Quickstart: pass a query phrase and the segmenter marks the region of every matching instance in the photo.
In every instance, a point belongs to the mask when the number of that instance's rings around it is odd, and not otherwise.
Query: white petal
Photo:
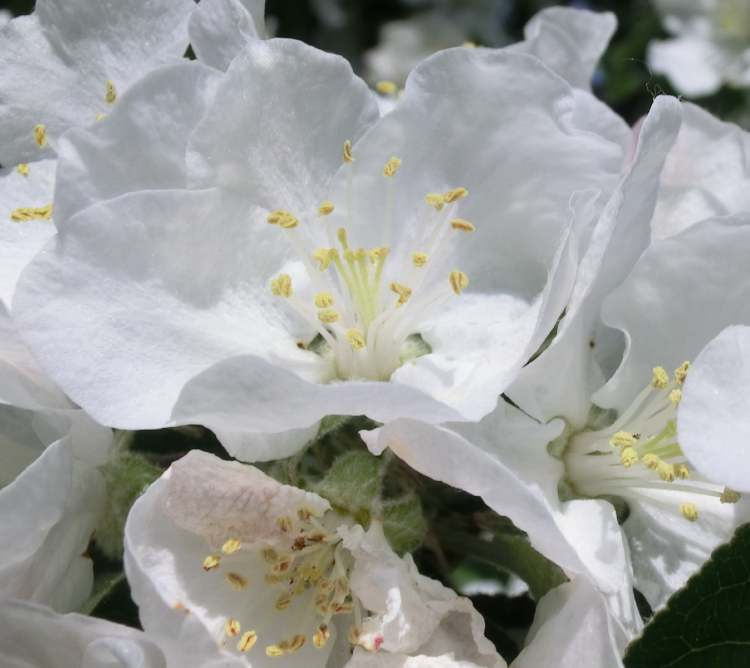
[[[679,440],[684,452],[700,472],[717,482],[742,491],[750,491],[750,468],[748,464],[748,451],[750,441],[750,401],[747,389],[750,378],[750,327],[732,326],[719,333],[698,355],[690,369],[678,415]],[[739,315],[734,319],[749,321]]]
[[[526,646],[512,664],[512,668],[537,668],[541,666],[553,665],[562,668],[578,668],[582,666],[596,666],[602,668],[617,668],[623,665],[621,659],[624,647],[619,640],[615,622],[610,617],[603,597],[583,578],[578,578],[555,589],[542,598],[537,608],[534,621],[526,640]]]
[[[290,210],[299,216],[311,215],[326,196],[325,185],[342,161],[342,150],[345,139],[354,141],[379,117],[377,106],[371,93],[343,58],[320,51],[297,41],[275,39],[253,42],[234,60],[216,94],[216,103],[196,129],[190,144],[191,184],[195,187],[220,186],[237,192],[251,202],[270,211],[281,208]]]
[[[615,376],[594,396],[594,401],[603,407],[623,410],[650,380],[653,367],[659,365],[671,371],[684,361],[693,359],[705,344],[729,324],[750,323],[750,304],[745,297],[750,289],[750,278],[744,268],[743,252],[750,242],[750,216],[738,215],[729,218],[709,220],[693,226],[679,235],[656,242],[645,252],[625,282],[608,297],[602,310],[604,323],[624,331],[628,344],[625,357]]]
[[[660,173],[667,153],[673,144],[680,126],[681,111],[679,103],[673,98],[663,96],[656,99],[649,115],[643,124],[634,158],[619,187],[608,202],[595,225],[580,264],[575,285],[555,339],[547,350],[523,370],[518,385],[510,393],[524,409],[543,419],[563,415],[574,425],[583,425],[588,413],[591,393],[598,379],[595,353],[590,344],[597,323],[602,302],[608,293],[624,279],[650,240],[650,219],[655,205]]]
[[[18,668],[56,668],[63,666],[86,668],[166,668],[167,664],[161,650],[141,631],[100,619],[74,614],[60,615],[45,607],[15,600],[5,600],[0,608],[0,653],[11,666]]]
[[[696,105],[683,103],[683,123],[676,142],[667,158],[662,176],[659,197],[652,224],[652,232],[655,239],[671,236],[704,219],[736,213],[750,210],[750,163],[747,158],[750,153],[750,134],[736,125],[721,121]]]
[[[648,65],[656,73],[666,75],[674,87],[682,93],[691,97],[705,96],[714,93],[720,88],[722,81],[722,68],[724,64],[720,53],[717,48],[705,39],[690,34],[681,37],[663,41],[655,40],[650,43],[647,55]]]
[[[109,106],[105,101],[106,83],[110,79],[119,95],[150,70],[182,56],[187,45],[187,21],[194,4],[189,0],[141,0],[93,6],[86,0],[45,0],[37,4],[33,15],[13,19],[0,32],[0,88],[5,92],[0,106],[0,163],[12,165],[23,160],[35,160],[44,155],[34,143],[33,129],[36,124],[45,124],[51,144],[68,128],[92,124],[99,113],[107,113]]]
[[[189,24],[189,32],[191,45],[198,59],[209,66],[225,71],[231,62],[245,47],[249,41],[265,37],[265,24],[264,20],[265,0],[202,0],[191,17]]]
[[[14,168],[0,169],[0,300],[9,308],[20,272],[56,231],[52,220],[33,220],[17,222],[11,219],[11,214],[15,209],[25,207],[42,207],[52,203],[56,164],[56,160],[41,160],[30,165],[28,175],[24,176]]]
[[[94,424],[83,414],[71,412],[57,416],[3,408],[3,472],[13,481],[0,491],[0,511],[5,518],[0,538],[0,590],[4,595],[43,603],[63,611],[78,609],[89,594],[93,580],[91,559],[84,554],[104,504],[104,484],[96,467],[106,460],[111,441],[111,432]]]
[[[185,62],[176,65],[163,67],[147,75],[118,100],[108,117],[86,129],[73,129],[62,138],[57,146],[60,168],[55,193],[55,223],[61,230],[73,214],[98,201],[110,199],[132,191],[183,188],[187,185],[185,154],[190,134],[212,101],[220,74],[196,62]]]
[[[525,41],[509,48],[532,54],[575,87],[589,90],[594,71],[616,28],[617,22],[615,15],[611,13],[597,13],[589,11],[562,7],[554,7],[540,11],[527,24],[524,29]]]

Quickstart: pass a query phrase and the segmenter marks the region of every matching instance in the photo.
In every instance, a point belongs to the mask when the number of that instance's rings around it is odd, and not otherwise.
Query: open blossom
[[[395,111],[380,120],[371,94],[342,60],[289,40],[251,41],[225,73],[194,63],[156,72],[130,91],[95,129],[71,131],[64,141],[56,205],[61,233],[28,269],[14,307],[23,332],[46,367],[72,398],[103,422],[124,428],[154,428],[172,424],[201,423],[213,429],[231,452],[247,459],[287,455],[307,439],[324,414],[366,414],[382,422],[405,414],[431,422],[481,418],[548,333],[568,296],[574,272],[569,259],[571,202],[604,202],[617,181],[626,153],[619,120],[584,90],[574,90],[531,55],[458,48],[437,55],[416,69]],[[158,94],[178,90],[183,108]],[[93,373],[99,359],[109,373]],[[277,437],[291,429],[294,439]]]
[[[6,166],[50,157],[54,152],[59,136],[70,127],[90,125],[100,116],[109,113],[117,97],[135,81],[154,68],[182,57],[187,46],[187,21],[193,8],[191,0],[134,1],[93,6],[85,0],[39,0],[32,15],[11,19],[0,30],[0,89],[3,93],[0,103],[0,164]]]
[[[741,87],[750,86],[750,5],[744,0],[654,0],[655,7],[662,17],[665,29],[673,35],[671,39],[652,42],[649,47],[648,58],[649,66],[656,72],[668,76],[672,84],[679,92],[691,96],[699,96],[711,94],[717,91],[723,83]]]
[[[399,558],[388,546],[377,518],[367,531],[330,508],[328,502],[314,494],[278,483],[251,466],[223,461],[195,450],[174,465],[133,507],[126,529],[126,570],[146,633],[170,633],[177,643],[195,633],[212,639],[222,656],[246,658],[247,665],[258,666],[304,662],[310,665],[344,665],[352,648],[398,655],[440,655],[450,651],[452,656],[478,666],[497,667],[505,665],[483,634],[483,621],[467,599],[460,598],[438,583],[420,575],[409,557]]]

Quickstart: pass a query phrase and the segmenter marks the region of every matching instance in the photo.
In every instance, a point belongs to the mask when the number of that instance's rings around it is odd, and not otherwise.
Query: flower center
[[[263,586],[274,588],[274,610],[288,616],[282,621],[292,632],[264,647],[268,657],[280,657],[298,652],[309,641],[318,649],[325,647],[331,636],[331,621],[334,616],[348,614],[353,616],[354,622],[349,631],[349,643],[375,650],[382,641],[382,637],[365,637],[361,630],[363,611],[361,605],[351,590],[349,577],[352,566],[352,557],[343,545],[341,536],[326,527],[322,518],[316,517],[312,510],[303,507],[297,510],[296,517],[282,516],[277,518],[278,527],[285,539],[273,547],[260,548],[246,544],[234,537],[228,537],[219,551],[210,554],[203,560],[203,571],[222,571],[227,586],[239,593],[253,586],[243,571],[247,570],[248,558],[261,558],[265,570]],[[227,616],[222,631],[222,644],[229,640],[236,642],[236,650],[241,653],[249,652],[258,642],[258,634],[255,629],[246,629],[246,621],[233,616]],[[252,594],[255,600],[266,598],[269,591],[260,592],[256,589]]]
[[[473,223],[454,216],[457,205],[469,192],[460,186],[443,193],[428,193],[418,214],[416,242],[410,249],[395,247],[397,252],[391,252],[389,241],[394,224],[394,181],[402,162],[396,156],[389,159],[382,171],[385,182],[385,245],[367,248],[355,245],[350,237],[353,217],[351,199],[354,159],[350,142],[345,142],[343,156],[348,179],[346,226],[335,227],[329,218],[336,206],[326,199],[318,208],[316,224],[322,227],[327,240],[327,246],[311,248],[299,233],[300,220],[289,211],[279,209],[268,215],[267,222],[283,230],[296,254],[302,261],[314,290],[314,295],[303,298],[296,295],[290,274],[280,274],[270,282],[271,293],[286,300],[291,308],[312,327],[324,346],[303,345],[303,347],[332,357],[335,376],[341,379],[363,378],[386,381],[402,363],[428,351],[428,347],[419,336],[420,324],[468,286],[469,279],[463,271],[447,268],[457,237],[475,231]]]
[[[629,408],[610,426],[596,431],[586,430],[575,434],[570,438],[563,455],[568,483],[576,495],[587,497],[611,496],[634,500],[651,490],[664,490],[679,493],[680,502],[675,502],[683,517],[690,521],[698,521],[700,504],[705,501],[718,499],[722,503],[736,503],[740,497],[736,491],[707,482],[693,475],[677,440],[676,410],[682,396],[682,386],[690,364],[686,362],[677,368],[671,378],[662,366],[654,368],[651,383],[641,391]]]

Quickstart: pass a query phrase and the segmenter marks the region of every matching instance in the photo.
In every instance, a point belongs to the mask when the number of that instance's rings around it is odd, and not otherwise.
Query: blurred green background
[[[270,30],[278,36],[297,38],[325,50],[338,53],[348,58],[357,72],[368,76],[366,52],[378,46],[385,25],[420,15],[439,14],[440,20],[434,24],[435,42],[450,41],[451,30],[483,46],[499,46],[521,39],[524,24],[540,9],[554,5],[574,6],[615,12],[620,25],[594,82],[597,94],[632,124],[648,109],[654,96],[660,93],[676,94],[664,77],[652,75],[646,63],[645,53],[649,40],[667,37],[649,0],[600,0],[557,2],[546,0],[266,0]],[[736,122],[746,127],[750,127],[750,92],[725,88],[715,94],[697,101],[722,118]],[[0,8],[17,15],[31,12],[34,0],[0,0]]]

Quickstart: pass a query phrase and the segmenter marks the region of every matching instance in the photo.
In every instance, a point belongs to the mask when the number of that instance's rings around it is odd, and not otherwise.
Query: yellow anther
[[[390,248],[386,246],[382,246],[380,247],[373,248],[368,251],[368,255],[372,263],[376,264],[380,261],[384,261],[390,252]]]
[[[354,162],[355,158],[353,157],[352,150],[352,142],[349,140],[345,140],[343,147],[343,159],[345,163],[350,163]]]
[[[429,259],[428,254],[423,252],[414,252],[411,256],[412,262],[415,267],[420,268],[424,267],[427,263]]]
[[[268,657],[275,658],[280,657],[284,655],[285,651],[279,644],[273,644],[275,645],[270,645],[265,648],[265,652]]]
[[[680,505],[680,511],[684,517],[688,520],[692,522],[696,521],[698,518],[698,511],[696,507],[693,503],[685,503]]]
[[[445,202],[444,195],[437,193],[428,193],[425,197],[426,203],[436,209],[437,211],[441,211],[444,206]]]
[[[297,515],[300,520],[305,521],[309,520],[314,514],[314,511],[311,509],[306,507],[302,507],[297,510]]]
[[[399,296],[398,302],[397,303],[399,306],[404,304],[408,301],[412,294],[412,289],[405,285],[393,281],[390,285],[390,290]]]
[[[283,592],[277,599],[274,606],[277,611],[282,611],[287,609],[291,605],[292,597],[289,592]]]
[[[289,211],[279,209],[272,212],[267,216],[267,221],[269,224],[276,225],[284,229],[292,229],[298,226],[299,222],[297,218]]]
[[[251,650],[255,645],[257,641],[257,633],[253,630],[244,632],[237,645],[238,651],[243,652],[247,652]]]
[[[661,366],[653,367],[652,374],[652,378],[651,385],[656,389],[664,389],[668,386],[669,382],[669,377],[665,369]]]
[[[634,433],[623,431],[617,431],[609,440],[609,442],[612,447],[626,448],[635,446],[638,441]]]
[[[107,114],[102,113],[98,113],[95,117],[95,121],[99,122],[107,118]]]
[[[386,177],[393,177],[397,172],[401,165],[402,161],[398,158],[394,156],[389,159],[383,169],[383,175]]]
[[[350,644],[355,645],[359,643],[362,631],[359,627],[355,626],[350,626],[348,633],[348,640]]]
[[[235,538],[230,538],[223,544],[222,548],[222,552],[228,555],[236,552],[241,549],[241,541]]]
[[[273,295],[288,298],[292,295],[293,292],[291,275],[286,274],[282,274],[271,281],[271,291]]]
[[[271,570],[272,570],[274,574],[280,574],[284,573],[288,571],[292,563],[292,558],[288,555],[281,555],[273,565]]]
[[[463,271],[451,271],[449,275],[449,280],[451,287],[456,295],[460,295],[465,288],[469,286],[469,281],[468,277]]]
[[[467,196],[469,191],[464,187],[459,187],[448,191],[443,194],[443,198],[446,203],[452,203]]]
[[[304,645],[306,641],[306,637],[301,634],[297,634],[288,641],[287,652],[292,653],[299,651]]]
[[[220,565],[220,555],[214,554],[207,556],[203,561],[202,568],[203,566],[203,570],[208,571],[212,570],[216,568]]]
[[[686,378],[690,365],[690,361],[685,361],[674,371],[675,380],[677,384],[682,385]]]
[[[738,492],[727,487],[726,486],[720,496],[720,503],[729,503],[731,504],[736,503],[740,500],[741,496]]]
[[[293,526],[293,521],[291,517],[287,516],[282,516],[277,519],[277,524],[281,531],[287,533],[292,530]]]
[[[261,553],[262,557],[266,563],[272,564],[276,562],[278,558],[277,552],[272,548],[264,548]]]
[[[638,462],[639,458],[637,453],[635,449],[631,447],[626,447],[622,449],[620,456],[620,460],[623,466],[627,468]]]
[[[398,91],[398,86],[392,81],[387,80],[378,81],[375,85],[375,90],[379,93],[383,95],[394,96]]]
[[[674,468],[675,475],[679,478],[684,480],[690,478],[690,472],[687,466],[683,464],[677,464]]]
[[[672,404],[676,407],[680,402],[682,398],[682,391],[679,389],[673,389],[669,394],[669,399]]]
[[[47,126],[43,124],[36,124],[33,130],[35,142],[39,148],[44,148],[47,144]]]
[[[28,176],[29,174],[30,168],[28,164],[29,163],[21,163],[16,166],[16,171],[23,176]]]
[[[676,472],[674,466],[661,460],[656,468],[656,470],[659,476],[663,481],[668,482],[673,482],[675,478]]]
[[[53,209],[52,203],[38,207],[20,207],[11,211],[10,216],[10,220],[14,222],[26,222],[34,220],[51,220]]]
[[[459,218],[455,218],[450,221],[451,227],[455,230],[459,231],[470,232],[474,232],[476,228],[472,223],[466,220]]]
[[[336,310],[332,309],[323,309],[318,312],[318,319],[322,322],[326,324],[332,324],[336,322],[340,319],[340,314]]]
[[[462,43],[462,47],[466,48],[470,48],[472,49],[477,48],[477,44],[475,42],[471,41],[466,41]]]
[[[109,104],[113,104],[116,100],[117,96],[116,90],[113,80],[107,80],[106,83],[105,101]]]
[[[229,572],[225,574],[225,578],[232,588],[237,591],[241,591],[246,588],[248,583],[246,578],[238,573],[233,572]]]
[[[648,453],[643,456],[641,460],[644,465],[648,468],[652,470],[656,470],[661,462],[660,458],[652,453]]]
[[[346,336],[347,340],[351,346],[355,350],[360,350],[364,349],[366,345],[366,341],[363,335],[359,330],[353,328],[346,331]]]
[[[232,637],[237,637],[241,631],[241,627],[240,622],[234,618],[230,618],[225,621],[224,630],[226,635]]]
[[[335,207],[333,203],[329,200],[325,200],[319,205],[318,211],[319,215],[324,216],[328,216],[334,211]]]
[[[346,229],[342,227],[337,230],[337,238],[342,247],[346,250],[348,249],[348,235]]]
[[[331,633],[327,625],[322,623],[315,632],[312,637],[313,645],[319,649],[324,647],[329,639],[330,639]]]
[[[314,303],[317,308],[327,308],[334,304],[334,298],[332,294],[328,292],[320,292],[315,295],[314,299]]]
[[[317,262],[319,271],[325,271],[330,265],[332,258],[331,249],[325,248],[317,248],[312,254],[312,258]]]

